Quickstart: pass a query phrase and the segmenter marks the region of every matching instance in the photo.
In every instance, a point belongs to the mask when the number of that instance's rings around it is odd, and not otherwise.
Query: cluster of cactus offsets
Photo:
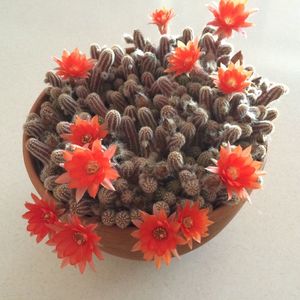
[[[201,69],[195,69],[188,75],[173,76],[166,73],[169,55],[176,47],[178,40],[186,43],[194,39],[193,31],[189,28],[185,29],[180,37],[161,36],[158,46],[154,45],[136,29],[131,36],[125,34],[125,42],[129,44],[125,49],[116,45],[110,48],[93,44],[90,49],[91,58],[97,61],[87,79],[64,79],[51,71],[47,73],[45,81],[49,86],[46,90],[47,100],[41,106],[39,114],[30,113],[24,126],[24,131],[29,137],[26,147],[36,159],[40,177],[46,189],[52,192],[60,207],[81,217],[95,217],[106,226],[116,225],[122,229],[130,225],[132,220],[140,218],[139,209],[150,213],[154,210],[164,209],[168,213],[174,212],[178,204],[185,199],[197,201],[204,207],[214,209],[220,205],[237,202],[235,197],[228,203],[227,193],[218,176],[208,172],[205,168],[211,164],[211,159],[218,159],[220,146],[224,143],[246,147],[251,145],[253,159],[262,161],[266,155],[269,135],[274,129],[273,121],[279,113],[269,105],[287,91],[283,85],[270,83],[257,75],[252,75],[250,86],[243,92],[225,95],[218,89],[211,76],[222,65],[228,66],[230,62],[242,62],[248,71],[254,71],[252,66],[245,66],[241,52],[234,53],[232,46],[214,36],[214,28],[206,26],[199,40],[199,45],[202,52],[199,62]],[[112,160],[121,177],[113,183],[115,192],[101,187],[95,200],[86,195],[77,203],[74,198],[74,191],[65,184],[58,184],[55,180],[63,172],[64,150],[72,151],[75,146],[62,139],[60,135],[70,133],[70,126],[76,115],[87,121],[97,114],[108,130],[109,134],[103,141],[104,146],[115,142],[119,149]]]

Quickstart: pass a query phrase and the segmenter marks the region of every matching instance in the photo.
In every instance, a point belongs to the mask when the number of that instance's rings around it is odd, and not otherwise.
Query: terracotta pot
[[[133,227],[129,227],[125,229],[120,229],[116,226],[109,227],[105,226],[99,226],[99,233],[102,238],[102,250],[110,254],[129,259],[142,260],[142,253],[138,252],[131,252],[131,249],[136,240],[129,234],[137,228]],[[193,245],[193,250],[198,248],[218,234],[233,218],[245,203],[242,200],[240,203],[234,206],[228,206],[224,205],[217,208],[210,213],[209,217],[214,223],[209,228],[209,237],[203,238],[201,244],[194,242]],[[38,193],[43,196],[46,190],[37,173],[35,161],[25,146],[29,137],[24,134],[23,137],[23,156],[26,168],[31,181]],[[48,97],[44,91],[43,91],[33,105],[30,112],[38,113],[41,105]],[[191,251],[187,245],[177,247],[179,254],[184,254]]]

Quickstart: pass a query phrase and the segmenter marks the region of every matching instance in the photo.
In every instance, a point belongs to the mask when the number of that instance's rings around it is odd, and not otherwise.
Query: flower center
[[[100,167],[97,161],[89,161],[86,167],[86,171],[88,175],[90,175],[94,174],[98,171]]]
[[[83,245],[86,241],[87,240],[86,235],[79,232],[75,232],[73,235],[73,238],[75,242],[79,245]]]
[[[53,223],[54,216],[53,212],[49,211],[50,212],[46,212],[43,217],[44,221],[47,223]]]
[[[182,221],[184,226],[188,229],[190,229],[193,225],[193,219],[189,216],[182,219],[184,220]]]
[[[233,78],[232,78],[228,80],[227,83],[229,86],[234,87],[235,87],[237,83],[235,79]]]
[[[157,240],[163,240],[167,238],[168,237],[168,233],[166,229],[164,227],[158,226],[160,227],[156,227],[152,232],[152,236]]]
[[[85,134],[87,135],[83,135],[81,140],[83,144],[86,144],[91,142],[92,138],[93,137],[89,134]]]
[[[234,21],[231,17],[226,17],[225,16],[224,21],[227,25],[231,25],[235,22]]]
[[[186,59],[185,57],[184,64],[184,65],[188,65],[189,66],[192,62],[193,61],[192,57],[187,57]]]
[[[229,167],[227,170],[227,174],[234,180],[235,180],[237,179],[239,175],[239,170],[238,172],[237,168],[233,167]]]

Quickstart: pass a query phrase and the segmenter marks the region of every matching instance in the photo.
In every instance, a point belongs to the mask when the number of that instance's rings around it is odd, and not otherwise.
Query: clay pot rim
[[[23,158],[26,169],[30,179],[34,187],[40,196],[43,197],[47,192],[47,198],[54,199],[51,192],[48,192],[45,188],[36,171],[34,164],[34,158],[26,148],[26,142],[30,137],[23,132],[23,140],[22,144],[23,150]],[[221,218],[222,220],[222,215],[227,215],[227,212],[231,211],[234,206],[238,211],[242,207],[245,201],[240,201],[237,205],[233,206],[223,204],[219,206],[214,210],[209,212],[209,217],[211,221],[216,222]],[[30,109],[29,113],[37,113],[41,105],[45,100],[48,96],[45,88],[38,97]],[[130,226],[124,229],[119,228],[115,225],[111,226],[105,226],[105,230],[111,232],[112,234],[117,231],[126,234],[130,234],[133,230],[137,230],[134,226]]]

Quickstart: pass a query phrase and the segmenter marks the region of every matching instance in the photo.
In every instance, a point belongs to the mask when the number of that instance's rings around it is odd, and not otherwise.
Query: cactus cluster
[[[218,159],[220,145],[224,143],[246,147],[251,145],[253,158],[260,161],[264,160],[267,150],[268,138],[274,127],[273,122],[279,112],[269,105],[279,98],[287,91],[283,85],[271,83],[256,74],[251,77],[251,84],[245,91],[225,96],[216,86],[211,76],[222,65],[228,66],[230,62],[243,62],[243,56],[241,52],[234,53],[232,46],[214,37],[214,28],[206,26],[198,43],[202,52],[199,62],[201,69],[195,69],[188,75],[172,76],[164,72],[168,66],[168,58],[176,46],[178,40],[184,43],[194,40],[194,32],[189,28],[184,29],[182,35],[177,37],[162,35],[157,47],[143,36],[139,30],[135,30],[132,35],[124,35],[128,47],[124,49],[119,46],[101,47],[96,44],[91,45],[90,56],[97,61],[87,79],[63,79],[51,71],[47,72],[45,82],[49,85],[46,89],[47,99],[41,106],[39,112],[30,114],[24,125],[24,131],[29,137],[26,146],[37,162],[40,178],[46,189],[52,192],[60,206],[66,210],[81,217],[95,217],[106,226],[116,225],[121,228],[129,226],[132,220],[140,217],[139,209],[151,213],[154,207],[170,213],[185,199],[197,201],[204,207],[215,208],[227,202],[227,194],[218,176],[208,172],[205,168],[211,164],[211,159]],[[64,184],[60,185],[55,182],[56,177],[63,173],[64,150],[72,151],[75,146],[61,139],[61,135],[70,133],[70,127],[76,116],[88,120],[95,115],[99,116],[109,132],[102,144],[115,143],[119,147],[113,161],[121,177],[113,183],[115,191],[111,191],[101,187],[95,200],[86,195],[77,204],[74,198],[74,191]],[[252,67],[246,65],[245,70],[254,71]],[[229,203],[233,203],[238,200],[234,199]]]

